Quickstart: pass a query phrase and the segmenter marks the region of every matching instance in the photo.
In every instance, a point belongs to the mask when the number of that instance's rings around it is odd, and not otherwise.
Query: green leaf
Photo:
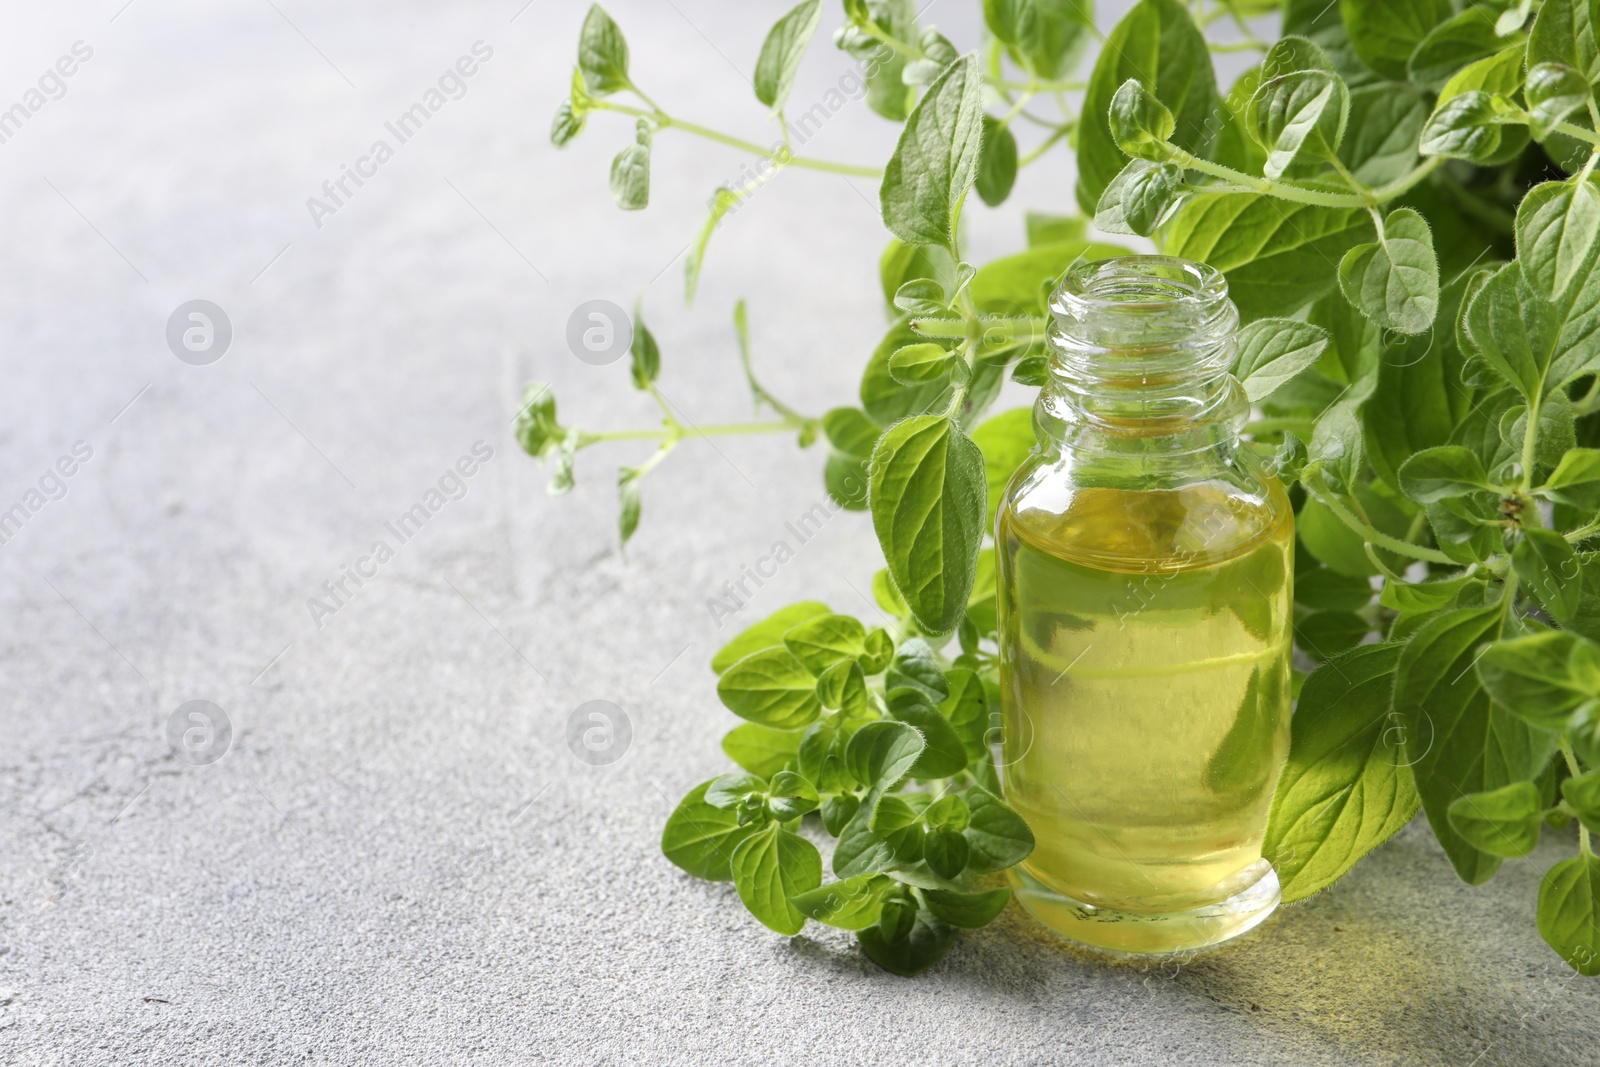
[[[911,415],[917,415],[948,406],[950,383],[946,380],[908,386],[896,381],[889,369],[889,361],[894,352],[910,344],[920,343],[926,339],[910,330],[908,317],[902,317],[893,324],[870,358],[864,371],[859,393],[865,414],[880,426],[888,426]]]
[[[1518,206],[1516,217],[1516,234],[1518,257],[1523,277],[1534,292],[1548,301],[1563,295],[1573,282],[1586,276],[1597,237],[1600,233],[1600,191],[1587,179],[1575,177],[1565,182],[1543,182],[1529,191]]]
[[[1581,73],[1562,63],[1541,63],[1531,67],[1527,75],[1525,95],[1528,106],[1530,132],[1536,140],[1542,141],[1550,135],[1556,125],[1583,111],[1591,95],[1590,86]]]
[[[942,829],[929,832],[924,843],[923,860],[931,871],[940,878],[954,880],[965,870],[971,848],[960,832]]]
[[[984,892],[966,893],[943,890],[925,889],[920,891],[927,908],[937,917],[955,926],[968,929],[980,928],[995,920],[1011,898],[1011,888],[1002,887]]]
[[[775,112],[782,111],[801,61],[820,21],[822,0],[804,0],[786,14],[772,27],[762,46],[754,72],[753,85],[758,100]]]
[[[1399,83],[1383,83],[1355,89],[1350,95],[1350,114],[1346,136],[1339,148],[1339,158],[1359,181],[1372,188],[1400,179],[1416,165],[1420,133],[1430,113],[1428,98],[1415,87]]]
[[[587,88],[593,93],[604,94],[631,87],[628,72],[629,56],[627,44],[619,28],[599,4],[592,4],[588,12],[580,33],[578,65]]]
[[[820,797],[816,788],[808,779],[793,771],[783,770],[772,776],[768,790],[768,805],[773,817],[782,822],[788,822],[801,817],[817,809],[820,803]]]
[[[898,886],[893,880],[881,874],[864,874],[834,882],[816,889],[800,893],[790,898],[790,904],[804,915],[840,929],[858,931],[878,923],[884,901]]]
[[[782,770],[797,758],[801,732],[793,730],[778,730],[755,723],[745,722],[735,727],[722,739],[722,747],[726,755],[746,771],[767,779]]]
[[[737,662],[757,651],[783,647],[783,635],[796,625],[813,617],[832,614],[827,605],[817,601],[805,601],[787,606],[741,632],[726,644],[713,658],[711,664],[713,671],[720,675]]]
[[[1018,150],[1015,138],[1009,129],[988,115],[982,117],[982,142],[977,173],[975,179],[975,187],[982,201],[989,206],[998,206],[1008,198],[1016,180],[1018,167]]]
[[[1126,233],[1149,236],[1170,216],[1180,203],[1183,195],[1183,170],[1174,163],[1155,163],[1142,159],[1133,159],[1108,185],[1096,208],[1094,220],[1096,227],[1107,232]]]
[[[1032,425],[1032,408],[1017,408],[992,417],[973,430],[972,439],[979,447],[983,456],[987,503],[986,529],[993,529],[997,509],[1004,491],[1015,472],[1034,450],[1037,444]]]
[[[1600,858],[1586,853],[1557,863],[1546,872],[1541,882],[1538,898],[1537,923],[1541,936],[1573,969],[1586,976],[1600,975]]]
[[[864,785],[881,790],[892,789],[907,777],[926,745],[920,733],[912,727],[896,721],[878,720],[862,726],[851,738],[846,750],[846,764],[853,777]]]
[[[1349,90],[1337,74],[1320,70],[1304,70],[1281,75],[1264,82],[1255,92],[1247,105],[1245,121],[1254,138],[1269,152],[1263,173],[1270,179],[1280,178],[1302,157],[1323,160],[1337,157],[1337,150],[1343,139],[1350,112]]]
[[[1496,32],[1497,13],[1483,7],[1471,7],[1434,27],[1418,44],[1407,62],[1410,82],[1432,89],[1439,89],[1462,67],[1499,52],[1507,44]]]
[[[1455,832],[1475,847],[1488,854],[1505,858],[1522,857],[1533,851],[1539,840],[1544,806],[1537,785],[1523,780],[1491,791],[1461,796],[1448,805],[1448,817]]]
[[[926,641],[920,638],[913,638],[903,643],[897,651],[890,665],[885,681],[886,689],[909,688],[917,690],[933,703],[941,702],[949,695],[949,686],[939,658]]]
[[[1574,811],[1581,823],[1593,833],[1600,832],[1600,767],[1562,781],[1560,788],[1565,803]]]
[[[901,384],[910,385],[945,381],[949,376],[957,356],[936,343],[924,342],[898,348],[889,358],[888,366],[891,376]]]
[[[1088,220],[1080,215],[1058,215],[1029,211],[1025,215],[1025,223],[1027,246],[1031,249],[1044,245],[1057,244],[1064,242],[1085,242]]]
[[[868,824],[871,832],[888,846],[895,864],[900,867],[912,867],[922,859],[924,850],[924,835],[920,820],[920,811],[900,796],[887,795],[880,798],[874,807]]]
[[[971,56],[949,67],[929,89],[908,118],[898,144],[884,172],[880,193],[883,221],[896,236],[909,243],[952,246],[961,205],[976,176],[982,137],[982,75],[976,58]]]
[[[1290,316],[1329,291],[1336,284],[1336,273],[1328,268],[1370,231],[1369,215],[1363,210],[1304,205],[1253,194],[1199,193],[1188,197],[1165,227],[1165,253],[1205,262],[1224,272],[1228,280],[1230,294],[1245,321],[1272,315]]]
[[[1347,299],[1377,325],[1409,334],[1421,333],[1432,326],[1440,301],[1439,263],[1434,252],[1432,233],[1422,216],[1408,207],[1393,210],[1384,220],[1376,242],[1352,248],[1339,263],[1339,282]]]
[[[1400,4],[1388,0],[1341,0],[1340,5],[1344,23],[1355,52],[1366,65],[1385,78],[1406,81],[1408,60],[1434,27],[1451,17],[1453,11],[1449,0],[1408,0]]]
[[[1463,793],[1483,792],[1537,776],[1553,749],[1554,737],[1538,732],[1489,699],[1472,667],[1483,645],[1498,638],[1506,609],[1497,604],[1481,609],[1459,609],[1434,617],[1411,638],[1400,657],[1393,703],[1405,726],[1406,749],[1430,825],[1460,877],[1474,885],[1491,877],[1502,861],[1476,848],[1449,827],[1447,806]]]
[[[783,635],[783,644],[812,674],[820,676],[824,671],[838,663],[853,660],[864,652],[865,628],[859,621],[849,616],[830,614],[813,617],[800,622]]]
[[[1327,567],[1315,567],[1308,570],[1297,568],[1293,583],[1294,600],[1297,604],[1324,611],[1359,611],[1370,603],[1374,591],[1366,579],[1341,574]]]
[[[857,935],[864,951],[875,963],[894,974],[909,977],[919,974],[940,961],[953,945],[958,932],[957,928],[943,921],[926,908],[918,908],[908,929],[891,937],[881,924],[861,930]]]
[[[971,786],[959,793],[970,809],[969,825],[964,833],[971,848],[967,868],[974,875],[1002,870],[1021,862],[1033,851],[1035,837],[1022,817],[997,797],[980,786]]]
[[[840,710],[854,718],[866,717],[872,707],[861,663],[852,660],[834,663],[819,675],[817,689],[819,699],[825,708]]]
[[[889,691],[887,699],[890,714],[897,720],[915,727],[925,740],[925,747],[911,771],[911,776],[924,779],[943,778],[960,773],[967,766],[968,756],[960,736],[929,699],[926,693],[918,689],[896,688]]]
[[[1118,89],[1112,99],[1109,112],[1109,126],[1112,138],[1118,149],[1131,157],[1158,162],[1166,160],[1170,155],[1168,144],[1175,130],[1175,120],[1171,111],[1136,78],[1130,77]]]
[[[1419,150],[1424,155],[1462,159],[1482,164],[1494,157],[1501,144],[1501,114],[1491,94],[1478,90],[1469,90],[1442,101],[1430,116],[1420,136]]]
[[[1171,142],[1191,153],[1205,156],[1215,136],[1214,113],[1220,102],[1209,52],[1205,40],[1185,5],[1177,0],[1140,0],[1106,37],[1085,92],[1078,135],[1078,168],[1077,199],[1082,212],[1092,213],[1110,181],[1127,162],[1112,137],[1109,120],[1112,98],[1129,78],[1137,78],[1174,116]]]
[[[1545,393],[1552,359],[1562,327],[1556,307],[1539,297],[1523,276],[1521,263],[1513,261],[1470,287],[1459,329],[1462,346],[1516,388],[1524,398],[1536,403]]]
[[[995,38],[1004,44],[1015,63],[1042,80],[1057,80],[1070,75],[1081,48],[1093,31],[1092,4],[1078,0],[984,0],[985,22]]]
[[[903,81],[908,63],[904,56],[862,32],[847,26],[839,41],[839,46],[847,50],[858,60],[865,72],[867,84],[866,102],[875,112],[896,123],[905,120],[915,98],[915,92]],[[886,35],[900,41],[918,40],[916,8],[910,0],[876,0],[869,4],[850,0],[845,9],[854,23],[869,19]]]
[[[563,148],[579,135],[584,128],[586,115],[575,107],[570,97],[563,100],[552,120],[550,132],[551,143],[558,148]]]
[[[685,797],[668,819],[662,834],[662,851],[672,863],[694,876],[710,880],[728,880],[732,878],[730,859],[737,846],[762,829],[759,823],[739,824],[737,813],[712,806],[704,798],[714,779],[700,784]]]
[[[1600,696],[1600,645],[1575,633],[1551,630],[1495,642],[1486,649],[1475,666],[1478,678],[1497,706],[1542,730],[1557,732],[1567,728],[1577,708]]]
[[[1318,661],[1324,661],[1361,643],[1372,627],[1365,618],[1351,611],[1316,611],[1296,621],[1294,628],[1296,646]]]
[[[1539,495],[1575,508],[1587,515],[1600,510],[1600,449],[1586,448],[1575,448],[1566,452],[1550,476],[1537,491]]]
[[[1402,646],[1391,644],[1360,647],[1319,667],[1304,683],[1292,721],[1289,756],[1273,798],[1263,849],[1278,874],[1286,903],[1304,899],[1341,879],[1363,857],[1396,833],[1415,815],[1419,802],[1412,774],[1400,750],[1400,735],[1390,714],[1390,694]]]
[[[1518,575],[1557,622],[1565,622],[1577,612],[1582,591],[1581,574],[1575,551],[1572,546],[1560,533],[1548,529],[1526,528],[1512,553],[1513,565]]]
[[[619,468],[618,488],[619,498],[619,531],[620,543],[625,546],[637,530],[641,515],[641,499],[639,481],[639,473],[635,468]]]
[[[625,210],[640,210],[648,205],[649,197],[651,126],[645,119],[639,119],[636,128],[636,143],[625,148],[614,159],[610,173],[610,189],[616,205]]]
[[[737,812],[751,797],[764,797],[767,789],[767,783],[764,778],[750,773],[734,773],[721,776],[712,782],[705,795],[706,802],[715,808]]]
[[[1398,473],[1400,488],[1411,499],[1424,504],[1447,498],[1490,489],[1488,477],[1478,456],[1468,449],[1460,446],[1439,446],[1419,451],[1403,464]]]
[[[1258,320],[1242,328],[1238,336],[1238,354],[1233,372],[1243,385],[1247,397],[1252,403],[1261,401],[1282,385],[1316,362],[1328,345],[1328,332],[1316,325],[1280,318]]]
[[[982,453],[954,422],[941,416],[912,416],[896,424],[879,439],[870,467],[870,506],[878,539],[896,586],[919,623],[929,632],[945,633],[958,623],[972,587],[977,555],[984,532],[985,496]]]
[[[633,337],[630,349],[632,382],[635,388],[641,390],[647,389],[659,376],[660,362],[659,348],[653,335],[646,325],[643,316],[641,302],[636,302],[633,321]]]
[[[717,688],[719,699],[735,714],[754,722],[780,729],[790,729],[806,726],[822,713],[814,677],[804,664],[785,648],[767,648],[751,654],[733,664],[720,678]]]
[[[817,889],[821,883],[822,870],[820,854],[813,844],[774,822],[759,833],[744,840],[733,851],[730,863],[736,888],[747,909],[762,923],[780,934],[793,935],[803,928],[806,916],[790,902],[794,895]]]
[[[520,446],[530,455],[540,457],[557,446],[568,431],[558,423],[556,398],[549,385],[541,382],[530,382],[524,389],[514,425],[514,434]]]

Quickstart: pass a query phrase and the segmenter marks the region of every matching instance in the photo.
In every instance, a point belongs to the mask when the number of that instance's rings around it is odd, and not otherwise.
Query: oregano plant
[[[771,159],[758,178],[717,189],[688,260],[685,296],[691,299],[718,223],[759,185],[792,168],[876,178],[888,242],[879,264],[887,323],[880,339],[864,338],[859,396],[815,418],[795,412],[758,384],[747,349],[743,304],[735,312],[743,371],[764,418],[688,429],[655,390],[661,351],[636,315],[631,382],[662,403],[660,427],[595,432],[562,426],[547,386],[531,384],[516,428],[523,447],[553,466],[552,492],[571,488],[577,452],[606,441],[654,439],[657,451],[619,474],[622,541],[639,526],[643,480],[685,435],[793,432],[803,448],[825,440],[822,480],[839,506],[868,512],[884,556],[872,589],[893,626],[874,627],[813,601],[789,606],[740,634],[713,659],[721,701],[741,720],[722,745],[739,770],[697,785],[668,820],[662,846],[671,862],[699,877],[729,880],[761,923],[791,935],[810,919],[855,932],[868,956],[907,975],[938,962],[961,929],[987,924],[1009,899],[1002,874],[1033,847],[1027,824],[1001,800],[991,750],[998,681],[992,520],[1001,487],[1035,445],[1027,408],[991,413],[1003,381],[1044,382],[1048,292],[1069,265],[1149,246],[1222,269],[1244,320],[1235,370],[1256,410],[1246,434],[1291,487],[1299,530],[1295,570],[1297,694],[1289,759],[1274,800],[1266,848],[1291,903],[1330,886],[1421,811],[1460,878],[1478,884],[1553,833],[1564,856],[1541,873],[1537,932],[1578,973],[1600,973],[1600,620],[1600,0],[1142,0],[1114,27],[1096,29],[1087,0],[983,0],[985,39],[958,44],[920,20],[910,0],[844,0],[832,41],[859,63],[867,104],[887,122],[881,167],[808,157],[789,147],[795,74],[826,17],[821,0],[807,0],[783,16],[753,53],[755,98],[784,134],[778,152],[675,117],[633,84],[624,33],[598,5],[584,20],[570,97],[558,106],[551,139],[562,146],[611,111],[624,118],[588,134],[617,140],[611,191],[624,210],[647,206],[652,139],[677,132]],[[1019,170],[1057,153],[1076,154],[1076,204],[1043,204],[1014,255],[975,265],[963,256],[963,208],[974,192],[990,205],[1008,198]],[[1245,52],[1251,63],[1229,86],[1218,81],[1216,55]],[[1088,225],[1132,241],[1096,242]]]

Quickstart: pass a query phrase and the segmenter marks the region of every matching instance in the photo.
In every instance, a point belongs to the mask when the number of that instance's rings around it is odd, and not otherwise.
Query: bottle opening
[[[1225,373],[1232,364],[1238,318],[1224,275],[1212,266],[1175,257],[1130,256],[1079,265],[1068,272],[1051,297],[1052,324],[1049,332],[1055,373],[1069,388],[1108,385],[1157,387],[1181,383],[1205,383]]]

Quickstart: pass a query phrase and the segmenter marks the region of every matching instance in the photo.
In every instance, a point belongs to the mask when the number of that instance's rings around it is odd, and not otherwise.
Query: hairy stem
[[[1326,487],[1319,471],[1309,470],[1302,475],[1301,482],[1313,495],[1351,529],[1374,545],[1410,558],[1449,565],[1456,562],[1441,552],[1408,543],[1378,530],[1355,514]]]
[[[1181,166],[1217,177],[1249,191],[1290,201],[1316,206],[1363,209],[1392,200],[1407,193],[1446,161],[1442,157],[1432,157],[1395,181],[1370,189],[1364,195],[1339,193],[1305,188],[1283,182],[1255,177],[1229,167],[1209,161],[1169,145],[1172,160]]]
[[[596,101],[594,108],[652,120],[661,128],[671,128],[759,156],[770,157],[782,154],[782,165],[830,173],[869,178],[882,179],[882,169],[799,156],[719,132],[697,124],[678,119],[658,110],[646,110],[609,101]]]

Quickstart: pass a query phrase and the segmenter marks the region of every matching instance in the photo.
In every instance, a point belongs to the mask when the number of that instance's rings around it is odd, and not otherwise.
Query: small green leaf
[[[1472,845],[1489,854],[1509,858],[1524,856],[1533,851],[1539,840],[1544,806],[1537,787],[1531,782],[1522,780],[1492,791],[1460,796],[1448,806],[1448,815],[1452,828]]]
[[[710,880],[728,880],[732,878],[729,858],[738,845],[763,828],[757,823],[740,825],[736,812],[721,809],[706,802],[705,795],[714,780],[702,783],[689,793],[669,817],[663,831],[662,840],[663,853],[674,864],[694,876]]]
[[[1574,811],[1581,823],[1593,833],[1600,832],[1600,767],[1562,781],[1561,794],[1567,805]]]
[[[1419,42],[1407,61],[1410,82],[1432,89],[1439,89],[1462,67],[1499,52],[1507,43],[1496,31],[1497,13],[1483,7],[1471,7],[1437,25]]]
[[[1569,631],[1548,631],[1495,642],[1485,650],[1475,665],[1479,680],[1498,706],[1539,728],[1554,732],[1565,730],[1578,707],[1600,696],[1600,645]]]
[[[910,244],[952,245],[962,201],[976,178],[982,139],[982,74],[975,55],[951,65],[927,91],[908,119],[895,151],[885,169],[880,195],[883,221],[895,235]]]
[[[619,28],[599,4],[593,4],[588,11],[580,33],[578,65],[588,89],[593,93],[606,94],[630,87],[628,72],[629,58],[628,46]]]
[[[912,776],[925,779],[942,778],[960,773],[968,763],[967,752],[960,736],[921,690],[905,687],[890,689],[887,698],[889,712],[897,720],[915,727],[925,740],[925,747],[910,772]]]
[[[924,342],[905,346],[895,351],[889,358],[889,371],[896,381],[908,385],[942,381],[949,377],[956,355],[936,343]]]
[[[552,120],[550,132],[551,143],[558,148],[563,148],[580,134],[585,124],[585,115],[575,109],[573,102],[570,97],[563,100]]]
[[[997,797],[980,786],[972,786],[959,793],[970,809],[969,825],[964,832],[970,847],[970,854],[967,869],[976,874],[1004,870],[1026,859],[1035,846],[1033,833],[1021,816]]]
[[[1478,456],[1465,447],[1450,445],[1425,449],[1416,453],[1402,465],[1398,473],[1401,489],[1411,499],[1424,504],[1448,498],[1491,489],[1487,475]]]
[[[790,652],[815,675],[820,676],[824,671],[838,663],[853,660],[864,652],[865,627],[857,620],[849,616],[829,614],[809,618],[797,624],[783,635],[783,642]]]
[[[1500,147],[1502,135],[1500,121],[1501,115],[1491,94],[1478,90],[1469,90],[1449,98],[1439,105],[1425,124],[1420,137],[1419,150],[1423,155],[1456,158],[1481,163],[1488,161]]]
[[[636,302],[633,320],[633,336],[630,349],[632,382],[635,388],[641,390],[647,389],[659,376],[660,362],[659,347],[653,335],[646,325],[642,312],[642,303]]]
[[[864,785],[879,790],[892,789],[907,777],[925,747],[922,735],[910,725],[890,720],[878,720],[862,726],[851,738],[846,750],[846,764],[853,777]]]
[[[1472,283],[1468,291],[1459,330],[1460,341],[1467,352],[1514,386],[1524,399],[1538,401],[1546,392],[1551,360],[1558,343],[1560,327],[1555,307],[1539,296],[1524,278],[1520,262],[1513,261]]]
[[[828,797],[824,800],[821,811],[821,816],[824,827],[828,833],[837,837],[842,833],[846,825],[854,819],[860,807],[860,799],[852,793],[840,793]]]
[[[619,533],[621,545],[625,546],[637,530],[641,515],[641,501],[638,470],[624,467],[619,469],[618,487],[619,499]]]
[[[842,710],[852,717],[864,716],[871,706],[863,671],[859,663],[851,659],[833,663],[819,674],[817,686],[818,697],[825,708]]]
[[[1136,78],[1129,77],[1119,88],[1112,99],[1108,118],[1112,139],[1120,150],[1130,156],[1157,162],[1165,161],[1170,155],[1168,144],[1175,131],[1175,120],[1171,111]]]
[[[1591,854],[1582,854],[1555,864],[1543,875],[1538,896],[1537,923],[1541,936],[1573,969],[1586,976],[1600,975],[1600,859]]]
[[[925,908],[916,908],[905,928],[885,929],[891,905],[885,905],[883,918],[878,925],[861,930],[857,935],[864,951],[877,964],[890,972],[906,977],[913,977],[937,963],[946,955],[955,941],[958,930]]]
[[[982,142],[978,167],[975,179],[975,188],[983,202],[991,207],[1000,205],[1008,198],[1016,180],[1018,165],[1018,152],[1016,140],[1010,129],[988,115],[984,115],[982,121]]]
[[[1429,98],[1412,86],[1395,83],[1382,83],[1353,90],[1350,95],[1350,114],[1346,136],[1339,148],[1339,157],[1358,180],[1369,186],[1376,187],[1401,178],[1417,163],[1419,137],[1430,112]]]
[[[1517,574],[1557,622],[1565,622],[1577,612],[1582,591],[1581,573],[1574,548],[1560,533],[1548,529],[1529,528],[1522,531],[1522,536],[1513,551],[1512,561]]]
[[[766,926],[781,934],[794,935],[804,927],[805,917],[790,901],[793,896],[816,889],[821,885],[822,868],[820,855],[815,846],[798,835],[774,823],[735,846],[730,859],[730,865],[737,892],[749,911]]]
[[[1585,108],[1591,92],[1589,84],[1581,73],[1566,65],[1557,63],[1535,64],[1528,72],[1525,93],[1528,106],[1530,131],[1536,140],[1542,141],[1552,133],[1555,126]]]
[[[827,605],[816,601],[805,601],[785,607],[736,635],[715,655],[711,663],[713,671],[720,675],[735,663],[752,653],[765,649],[783,647],[783,636],[793,627],[810,618],[831,613]]]
[[[1366,65],[1384,77],[1404,81],[1408,75],[1407,63],[1419,45],[1435,27],[1455,14],[1449,0],[1406,0],[1400,3],[1389,0],[1341,0],[1340,6],[1345,27],[1356,53]]]
[[[891,661],[885,683],[886,689],[911,688],[919,691],[932,703],[937,703],[949,696],[949,686],[938,656],[923,638],[912,638],[901,645]]]
[[[1253,136],[1268,152],[1264,173],[1271,179],[1281,178],[1299,158],[1335,159],[1348,122],[1350,103],[1348,88],[1337,74],[1319,70],[1305,70],[1282,75],[1265,82],[1256,90],[1247,107],[1245,121]]]
[[[801,733],[795,730],[778,730],[755,723],[747,722],[734,727],[722,740],[722,749],[735,763],[752,774],[767,778],[782,770],[796,759]]]
[[[963,893],[944,890],[924,889],[920,891],[928,909],[937,917],[955,926],[970,929],[982,928],[999,915],[1011,898],[1011,889],[1003,887],[984,892],[974,893]]]
[[[625,210],[641,210],[649,204],[651,126],[645,119],[639,119],[636,130],[636,142],[621,151],[614,159],[610,174],[610,188],[616,205]]]
[[[1339,282],[1347,299],[1378,326],[1410,334],[1420,333],[1431,327],[1438,309],[1440,297],[1439,265],[1434,250],[1432,233],[1423,217],[1411,208],[1399,208],[1385,217],[1377,242],[1352,248],[1339,264]]]
[[[774,818],[784,822],[799,818],[817,809],[820,804],[820,797],[816,788],[808,779],[792,771],[782,770],[772,777],[767,791],[769,798],[769,808]]]
[[[1052,80],[1068,75],[1082,45],[1094,30],[1091,4],[1068,0],[984,0],[985,21],[996,38],[1005,45],[1010,56],[1022,67],[1042,80]]]
[[[1133,159],[1108,185],[1096,208],[1094,220],[1096,227],[1106,232],[1149,236],[1168,218],[1181,202],[1183,191],[1183,170],[1175,163],[1156,163],[1143,159]]]
[[[1592,514],[1600,509],[1600,449],[1586,448],[1575,448],[1566,452],[1538,493],[1543,496],[1578,509],[1585,514]]]
[[[959,621],[971,590],[984,530],[985,490],[982,453],[954,422],[940,415],[907,417],[882,435],[871,458],[869,499],[875,529],[896,586],[920,624],[933,633],[949,632]]]
[[[816,889],[796,894],[789,902],[804,915],[840,929],[856,931],[875,925],[879,920],[884,902],[898,884],[882,874],[864,874],[834,882]]]
[[[719,680],[717,692],[724,705],[743,718],[779,729],[791,729],[804,726],[815,720],[821,713],[814,677],[804,664],[785,648],[767,648],[749,655],[730,666]]]
[[[1285,901],[1303,900],[1343,877],[1363,857],[1404,827],[1416,812],[1419,803],[1412,774],[1401,749],[1402,731],[1390,713],[1390,695],[1402,646],[1396,644],[1362,646],[1322,666],[1306,680],[1292,721],[1288,760],[1274,795],[1263,849],[1279,876]]]
[[[767,790],[767,781],[762,777],[748,773],[734,773],[721,776],[711,783],[705,794],[705,801],[713,807],[728,811],[738,811],[750,798],[764,796]]]
[[[820,21],[822,0],[804,0],[779,19],[769,32],[760,51],[753,77],[754,90],[759,101],[776,112],[782,111],[801,61]]]
[[[1516,243],[1523,277],[1538,295],[1548,300],[1560,298],[1573,282],[1588,275],[1592,250],[1600,233],[1600,191],[1587,179],[1576,177],[1563,182],[1543,182],[1529,191],[1518,206],[1516,217]]]
[[[870,675],[879,673],[887,668],[891,662],[895,648],[892,637],[883,628],[876,628],[867,634],[864,644],[864,650],[859,662],[863,672]]]
[[[1328,332],[1319,326],[1287,319],[1269,318],[1255,321],[1240,329],[1238,337],[1238,354],[1233,372],[1243,386],[1250,402],[1259,402],[1319,359],[1329,343]]]

